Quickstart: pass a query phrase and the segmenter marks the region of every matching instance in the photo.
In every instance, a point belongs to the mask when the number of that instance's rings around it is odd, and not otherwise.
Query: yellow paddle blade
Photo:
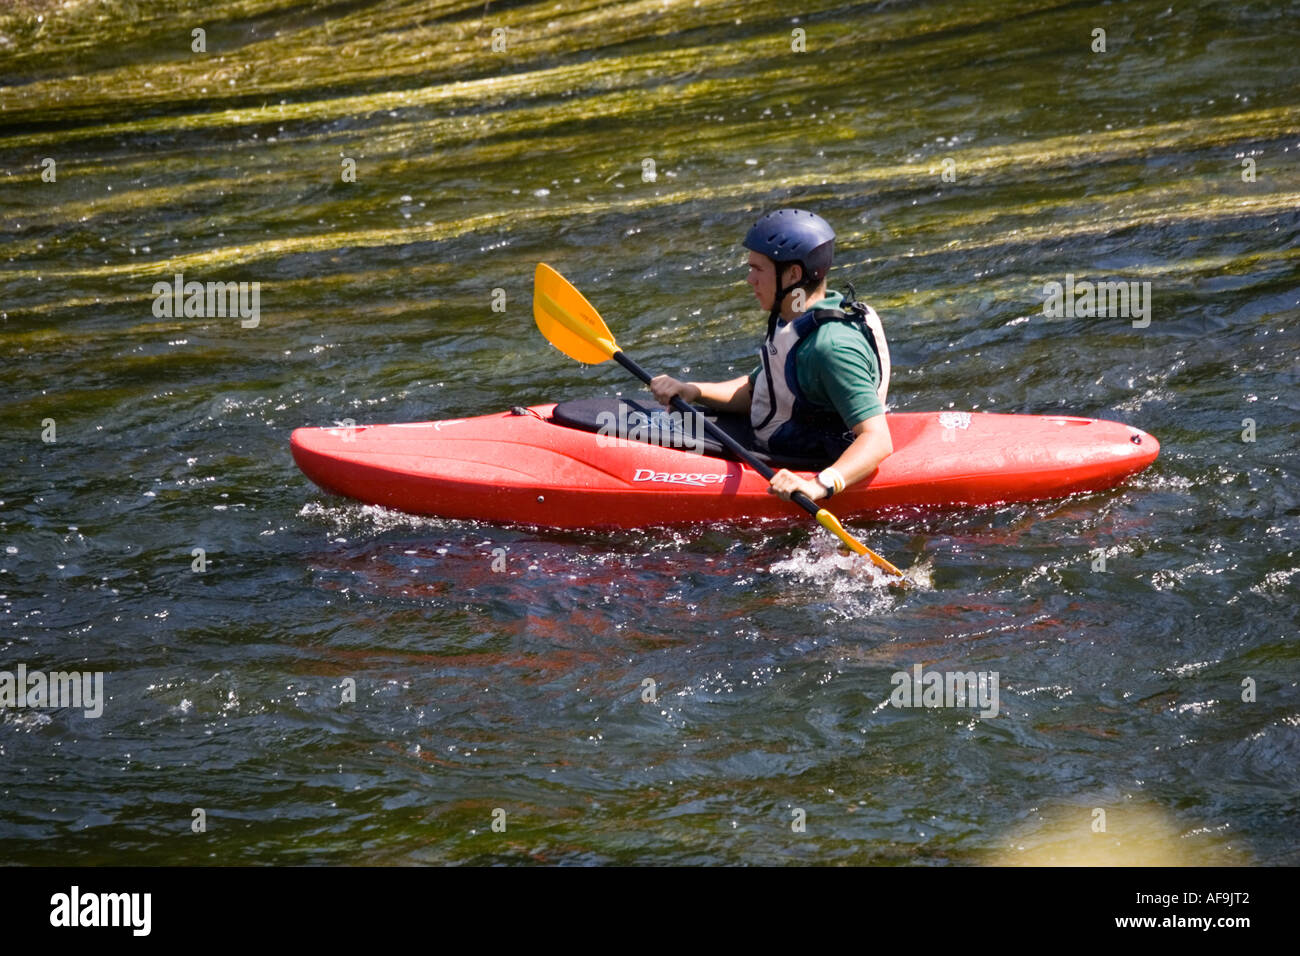
[[[903,574],[900,570],[886,559],[877,554],[850,535],[835,516],[824,509],[820,509],[815,516],[819,523],[838,537],[852,552],[866,557],[885,572],[901,578]]]
[[[578,290],[556,271],[544,263],[538,263],[535,274],[534,297],[534,318],[539,329],[551,344],[571,358],[586,364],[596,364],[609,360],[618,349],[612,335],[598,313]]]

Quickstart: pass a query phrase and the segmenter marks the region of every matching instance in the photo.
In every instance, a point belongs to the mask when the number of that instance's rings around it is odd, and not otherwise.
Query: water
[[[332,5],[313,12],[265,1],[158,4],[157,16],[97,16],[103,5],[24,3],[0,15],[0,272],[5,478],[0,487],[0,669],[104,671],[108,702],[97,720],[69,710],[0,709],[0,861],[7,863],[982,863],[1063,861],[1298,863],[1297,446],[1300,195],[1296,4],[803,4],[797,24],[782,7],[710,0],[589,8],[471,3]],[[1162,440],[1158,463],[1117,490],[1061,501],[847,523],[876,550],[914,572],[913,588],[886,589],[805,524],[612,533],[560,533],[406,517],[323,495],[292,466],[287,435],[297,425],[439,419],[638,388],[617,366],[579,367],[542,342],[530,318],[532,268],[548,260],[594,301],[629,354],[651,370],[714,380],[747,372],[764,323],[744,282],[742,233],[763,210],[788,203],[816,208],[840,233],[835,279],[852,278],[890,331],[894,408],[1079,414],[1128,421]],[[1150,326],[1119,318],[1043,319],[1043,284],[1067,277],[1152,282]],[[999,674],[1000,713],[888,706],[893,675],[914,667]],[[154,316],[154,282],[186,279],[260,282],[261,321]],[[189,30],[202,24],[208,52],[191,52]]]

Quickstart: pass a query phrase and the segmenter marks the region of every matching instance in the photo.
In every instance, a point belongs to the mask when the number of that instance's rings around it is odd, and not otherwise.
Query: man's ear
[[[786,287],[797,284],[803,280],[803,267],[798,263],[794,263],[786,267],[784,274],[781,278],[781,286]]]

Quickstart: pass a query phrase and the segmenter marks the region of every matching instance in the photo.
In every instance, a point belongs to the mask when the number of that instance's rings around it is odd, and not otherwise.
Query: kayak
[[[703,522],[790,518],[801,514],[789,503],[769,494],[763,477],[690,428],[690,419],[649,403],[610,398],[541,405],[475,417],[416,423],[297,428],[291,435],[291,452],[300,470],[321,489],[367,503],[415,514],[566,529],[629,528]],[[1077,417],[942,411],[887,414],[894,450],[872,476],[833,496],[826,505],[839,517],[875,515],[908,508],[938,508],[1050,499],[1110,488],[1149,466],[1160,452],[1156,438],[1124,423]],[[707,414],[737,439],[749,427],[741,417]],[[768,460],[811,478],[824,462]]]

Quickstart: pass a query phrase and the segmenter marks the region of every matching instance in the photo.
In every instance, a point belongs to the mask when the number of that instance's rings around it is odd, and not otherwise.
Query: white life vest
[[[877,359],[880,375],[876,390],[882,404],[886,402],[890,376],[890,358],[881,320],[871,307],[859,302],[846,302],[848,309],[815,309],[791,320],[779,323],[774,335],[761,346],[762,370],[755,382],[751,403],[751,423],[759,450],[801,457],[838,457],[836,446],[841,450],[853,441],[851,426],[843,421],[835,409],[813,404],[804,396],[798,384],[796,359],[799,346],[827,321],[844,321],[860,330]]]

